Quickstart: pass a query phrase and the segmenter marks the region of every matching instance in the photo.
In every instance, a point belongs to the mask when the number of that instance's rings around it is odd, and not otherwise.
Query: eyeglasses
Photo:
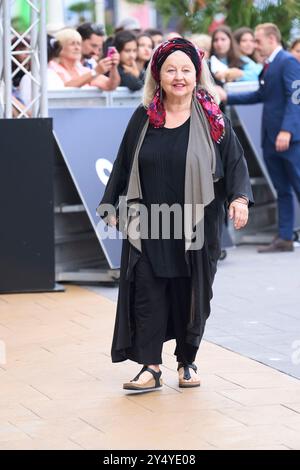
[[[94,23],[90,25],[90,26],[94,33],[97,35],[105,36],[106,34],[105,27],[103,25]]]

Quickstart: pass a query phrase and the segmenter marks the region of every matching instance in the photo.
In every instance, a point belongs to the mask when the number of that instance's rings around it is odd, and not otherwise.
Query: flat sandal
[[[178,363],[177,372],[180,368],[184,368],[184,374],[182,378],[179,378],[179,387],[182,388],[188,388],[199,387],[201,384],[200,379],[196,381],[191,382],[187,382],[193,377],[191,377],[189,369],[193,369],[197,374],[197,367],[194,363],[190,364]]]
[[[140,372],[138,373],[136,377],[129,382],[123,384],[123,389],[129,390],[142,391],[148,391],[161,389],[163,384],[161,377],[162,373],[162,371],[157,372],[147,366],[144,365]],[[142,384],[133,383],[138,380],[141,374],[146,371],[150,372],[153,376],[153,378],[150,378],[146,383]]]

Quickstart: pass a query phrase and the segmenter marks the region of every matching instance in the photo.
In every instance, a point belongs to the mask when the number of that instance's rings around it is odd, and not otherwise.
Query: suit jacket
[[[296,95],[296,89],[292,87],[296,80],[300,80],[300,63],[289,53],[283,50],[280,50],[260,80],[260,86],[258,90],[254,92],[246,92],[237,94],[233,93],[228,93],[228,104],[232,105],[263,103],[262,130],[262,146],[264,146],[266,136],[274,144],[277,136],[281,130],[290,132],[292,135],[291,143],[300,142],[300,105],[293,102],[292,98],[293,94]]]

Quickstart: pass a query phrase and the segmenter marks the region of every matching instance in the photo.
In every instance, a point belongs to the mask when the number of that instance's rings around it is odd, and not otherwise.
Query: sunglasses
[[[96,35],[102,35],[102,36],[106,35],[106,32],[104,26],[99,24],[94,23],[90,25],[91,28]]]

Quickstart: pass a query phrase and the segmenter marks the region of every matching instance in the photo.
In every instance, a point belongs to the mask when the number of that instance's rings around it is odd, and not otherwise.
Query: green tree
[[[210,24],[217,13],[222,13],[225,17],[225,22],[234,29],[243,26],[255,27],[258,24],[264,22],[272,22],[278,25],[282,33],[284,40],[288,40],[291,29],[294,20],[300,17],[300,4],[299,0],[279,0],[276,2],[269,0],[261,0],[257,3],[252,0],[214,0],[210,1],[194,0],[152,0],[155,4],[156,8],[162,16],[166,26],[171,18],[177,17],[179,21],[179,27],[181,31],[202,32],[207,32]],[[128,0],[129,2],[142,4],[145,0]]]
[[[90,13],[88,14],[92,16],[93,21],[96,21],[95,12],[95,0],[91,0],[87,2],[83,1],[79,1],[70,5],[68,9],[72,12],[78,14],[78,24],[86,21],[86,13]],[[105,26],[106,32],[108,36],[114,33],[114,26],[106,21],[105,22]]]
[[[73,13],[77,13],[79,18],[79,22],[85,21],[85,13],[87,12],[91,12],[94,17],[94,2],[92,1],[87,2],[83,1],[79,1],[75,3],[70,5],[68,9]]]
[[[178,31],[183,32],[187,31],[194,32],[203,32],[207,31],[212,19],[215,15],[223,10],[223,0],[216,0],[207,2],[199,0],[198,1],[182,0],[151,0],[155,3],[155,7],[162,17],[165,28],[173,17],[178,19]],[[145,0],[126,0],[130,3],[136,3],[143,4]]]
[[[261,0],[259,7],[256,8],[255,15],[250,26],[253,27],[260,23],[269,22],[275,23],[279,28],[285,41],[289,39],[292,26],[295,19],[299,20],[300,16],[300,4],[299,0],[278,0],[276,4],[267,0]]]

